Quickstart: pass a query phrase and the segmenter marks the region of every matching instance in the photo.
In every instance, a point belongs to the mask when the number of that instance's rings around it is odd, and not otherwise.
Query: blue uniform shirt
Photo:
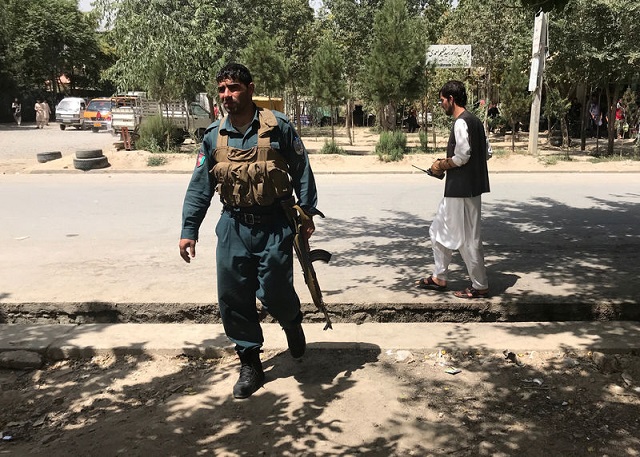
[[[207,127],[192,177],[187,190],[183,206],[181,238],[186,239],[198,240],[199,228],[206,214],[215,191],[216,185],[215,179],[209,172],[214,166],[213,154],[215,150],[219,129],[228,133],[228,146],[241,149],[249,149],[257,145],[257,136],[260,125],[257,109],[252,124],[244,135],[232,126],[228,117],[222,126],[220,119]],[[288,163],[291,180],[297,198],[297,202],[308,214],[319,214],[316,208],[317,202],[317,193],[315,181],[308,159],[308,154],[300,138],[286,116],[279,112],[273,111],[279,126],[271,131],[271,147],[279,152]]]

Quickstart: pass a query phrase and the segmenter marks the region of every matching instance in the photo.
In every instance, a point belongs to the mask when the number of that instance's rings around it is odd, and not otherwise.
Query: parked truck
[[[185,138],[192,136],[201,142],[205,130],[212,122],[208,111],[196,102],[187,103],[181,102],[174,102],[164,103],[139,97],[125,96],[127,97],[114,97],[114,106],[112,110],[112,128],[115,135],[122,135],[122,130],[126,127],[130,135],[134,138],[139,134],[140,126],[149,118],[153,116],[161,116],[184,130]]]

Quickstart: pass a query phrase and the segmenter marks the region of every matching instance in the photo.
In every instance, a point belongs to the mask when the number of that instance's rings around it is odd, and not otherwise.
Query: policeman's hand
[[[195,248],[196,242],[195,240],[187,239],[180,239],[179,243],[180,255],[186,263],[190,263],[191,258],[195,258],[196,254]]]
[[[305,239],[309,239],[314,232],[315,230],[315,225],[312,217],[307,217],[309,218],[304,218],[302,221],[301,231]]]

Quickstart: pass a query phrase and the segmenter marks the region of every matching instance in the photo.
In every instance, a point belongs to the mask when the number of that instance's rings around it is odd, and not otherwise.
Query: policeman
[[[316,208],[317,200],[316,185],[304,145],[286,116],[279,112],[258,108],[251,99],[255,88],[250,71],[243,65],[232,63],[222,68],[216,76],[219,98],[228,115],[212,124],[206,131],[183,205],[182,228],[179,245],[181,257],[188,263],[196,254],[195,248],[201,224],[216,190],[220,196],[224,208],[216,227],[217,243],[216,265],[219,307],[226,335],[234,343],[241,362],[240,375],[233,389],[234,398],[248,398],[264,384],[264,375],[260,355],[263,337],[256,305],[256,297],[261,301],[263,308],[277,320],[285,331],[291,356],[298,358],[304,354],[306,345],[299,299],[293,287],[293,231],[288,222],[282,206],[297,203],[310,217],[303,227],[304,236],[310,237],[315,229],[312,216],[320,213]]]

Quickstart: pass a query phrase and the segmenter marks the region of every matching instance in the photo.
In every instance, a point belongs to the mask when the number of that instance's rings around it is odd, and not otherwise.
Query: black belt
[[[269,224],[284,217],[284,212],[260,213],[253,213],[251,212],[238,210],[234,208],[224,207],[223,211],[228,213],[231,217],[242,224],[251,226],[256,225],[264,225]]]

